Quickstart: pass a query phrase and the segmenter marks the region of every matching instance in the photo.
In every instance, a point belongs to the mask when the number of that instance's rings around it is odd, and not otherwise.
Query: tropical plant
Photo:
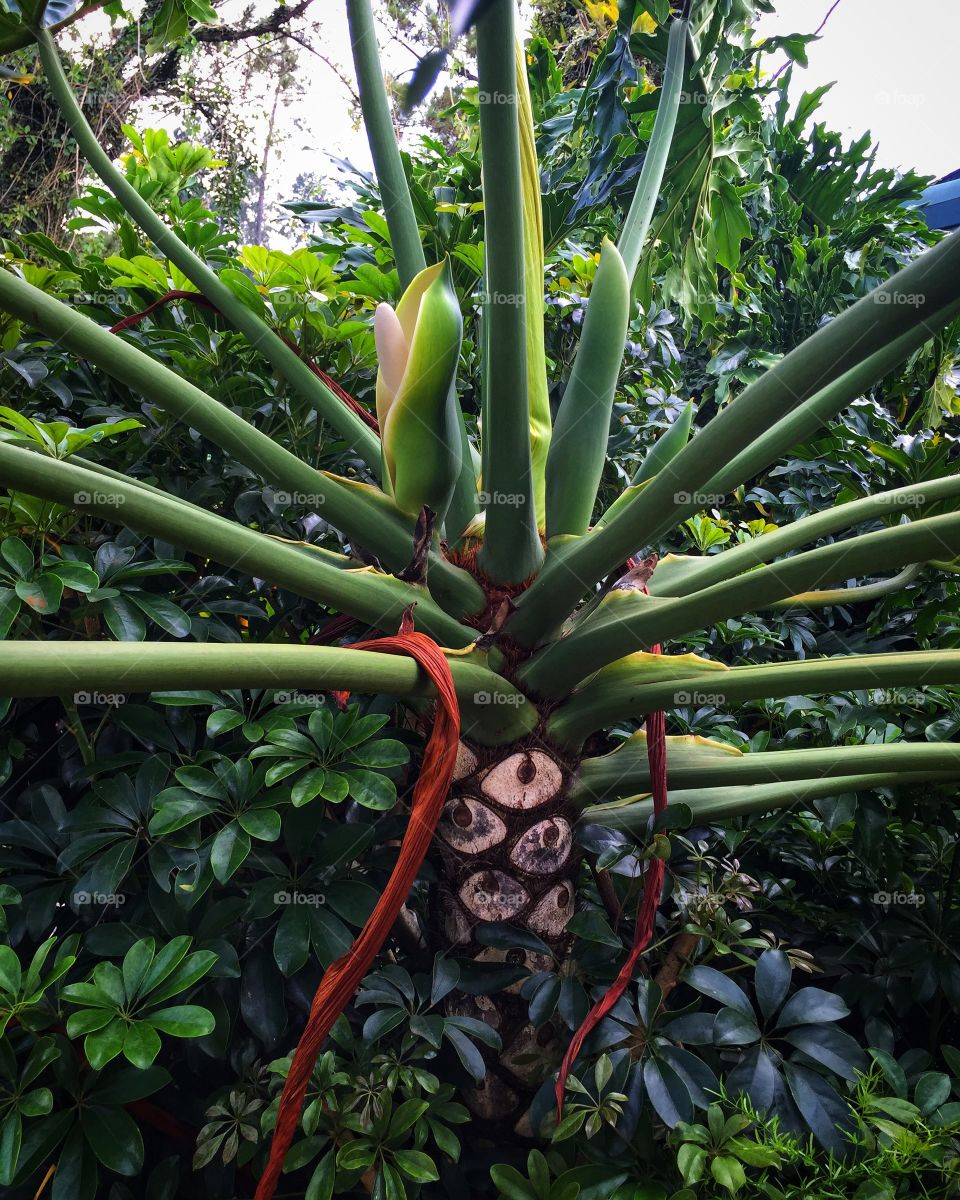
[[[706,1124],[680,1125],[672,1137],[679,1148],[678,1166],[688,1191],[676,1193],[679,1198],[762,1197],[766,1200],[798,1200],[804,1194],[882,1200],[911,1195],[945,1199],[955,1192],[960,1162],[958,1155],[958,1105],[943,1103],[952,1088],[949,1076],[930,1073],[909,1080],[895,1060],[874,1051],[878,1059],[886,1058],[881,1068],[858,1076],[851,1106],[853,1118],[846,1155],[828,1156],[782,1129],[777,1118],[766,1117],[746,1100],[734,1105],[710,1104]],[[906,1098],[912,1085],[914,1100]]]
[[[272,534],[103,465],[0,439],[0,480],[10,491],[136,531],[172,548],[160,570],[179,570],[186,559],[233,568],[397,638],[382,646],[318,645],[278,624],[261,640],[250,623],[239,643],[12,639],[0,644],[2,691],[24,697],[151,693],[213,705],[214,732],[231,723],[259,745],[249,757],[177,769],[175,785],[146,788],[158,801],[148,828],[182,833],[165,874],[184,871],[190,889],[228,880],[258,842],[276,839],[282,826],[270,788],[287,777],[292,810],[347,796],[376,811],[394,803],[388,770],[406,758],[396,740],[367,743],[380,718],[310,716],[305,733],[288,713],[266,726],[234,696],[237,689],[386,693],[404,707],[407,727],[430,730],[432,699],[443,700],[434,733],[449,732],[455,691],[463,742],[427,760],[449,792],[435,827],[436,917],[447,951],[467,967],[438,981],[373,977],[380,1026],[405,1019],[432,1048],[449,1042],[478,1081],[461,1092],[472,1113],[496,1131],[542,1127],[529,1108],[562,1055],[560,1032],[530,1019],[530,1005],[563,996],[573,934],[603,944],[604,928],[574,912],[578,863],[572,827],[578,816],[637,833],[648,886],[636,950],[649,935],[670,843],[663,772],[676,819],[706,823],[882,786],[957,779],[960,746],[922,739],[769,751],[691,737],[664,738],[655,714],[708,697],[725,706],[835,690],[943,685],[960,679],[960,652],[870,653],[736,665],[658,649],[745,613],[846,604],[900,589],[920,571],[952,570],[960,553],[959,476],[946,474],[831,506],[771,531],[750,528],[730,550],[655,557],[668,534],[685,526],[705,551],[717,548],[701,512],[764,470],[942,330],[960,313],[958,234],[928,249],[761,373],[693,437],[688,413],[658,439],[629,487],[608,507],[597,500],[636,286],[650,282],[653,222],[661,189],[683,189],[674,130],[693,129],[723,70],[724,5],[704,0],[673,13],[666,0],[622,6],[619,29],[641,23],[665,72],[637,186],[618,240],[604,240],[585,307],[579,343],[555,418],[551,414],[543,330],[543,224],[531,110],[511,0],[480,5],[476,25],[484,224],[480,439],[475,445],[458,400],[456,377],[464,323],[447,261],[428,265],[377,62],[369,0],[349,0],[361,99],[402,293],[396,308],[381,302],[375,316],[378,432],[257,313],[264,301],[246,276],[214,269],[152,207],[155,182],[139,169],[118,170],[90,132],[38,9],[24,14],[53,94],[90,168],[170,265],[170,281],[186,282],[265,357],[286,388],[284,404],[316,412],[354,452],[348,475],[319,470],[235,409],[13,270],[0,270],[0,306],[10,317],[131,389],[281,491],[296,512],[321,517],[344,536],[343,554]],[[202,1011],[150,1010],[173,986],[152,980],[164,951],[137,940],[118,966],[63,989],[98,1067],[118,1055],[149,1062],[157,1030],[192,1038],[211,1029]],[[784,1068],[805,1097],[833,1091],[810,1059],[826,1047],[845,1069],[860,1053],[827,1025],[847,1012],[800,991],[785,1001],[780,957],[757,967],[757,1000],[770,1033],[807,1057]],[[404,1143],[408,1128],[430,1130],[426,1100],[415,1093],[379,1113],[357,1147],[337,1150],[336,1164],[391,1196],[432,1178],[432,1159]],[[91,582],[93,603],[141,612],[165,629],[156,600],[140,601],[94,560],[61,567],[14,538],[4,544],[13,595],[27,604]],[[724,1007],[698,1026],[714,1045],[749,1045],[768,1035],[739,986],[705,966],[686,980]],[[715,1079],[657,1033],[643,1072],[703,1109]],[[603,1058],[573,1119],[605,1134],[627,1093]],[[297,916],[278,933],[289,970],[320,940],[313,921]],[[410,883],[429,840],[417,810],[401,858]],[[136,783],[114,781],[130,827],[143,827]],[[444,650],[445,666],[429,672],[391,651],[426,654],[426,637]],[[147,287],[155,271],[129,254],[119,278]],[[726,219],[730,182],[710,175],[718,230]],[[535,1159],[536,1195],[575,1194],[551,1182],[548,1164]],[[675,244],[672,286],[683,291],[690,241]],[[640,1037],[654,1026],[661,1000],[644,989]],[[640,717],[648,727],[616,746],[611,732]],[[244,1125],[241,1097],[213,1116]],[[337,962],[370,961],[378,946],[362,935],[363,949]],[[186,987],[211,961],[191,955]],[[703,194],[691,219],[703,235]]]

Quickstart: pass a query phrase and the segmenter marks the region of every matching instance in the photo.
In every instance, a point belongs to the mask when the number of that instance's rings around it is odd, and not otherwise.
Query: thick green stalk
[[[692,430],[694,414],[693,402],[689,400],[670,427],[663,432],[648,452],[631,480],[631,486],[636,486],[648,481],[665,468],[688,442]],[[604,519],[610,519],[605,512]]]
[[[545,726],[550,739],[565,747],[577,747],[594,730],[610,727],[620,721],[683,706],[710,703],[724,708],[752,700],[873,689],[911,688],[960,682],[960,651],[935,651],[856,655],[824,659],[810,659],[680,675],[676,678],[645,682],[642,671],[631,678],[628,671],[598,678],[596,686],[589,683],[551,714]]]
[[[208,511],[200,505],[167,491],[162,488],[89,459],[78,453],[69,457],[70,463],[94,472],[108,480],[118,482],[126,486],[135,487],[152,494],[202,512]],[[30,445],[23,448],[42,455],[42,451]]]
[[[616,388],[622,364],[631,303],[631,286],[660,189],[675,127],[684,74],[688,21],[678,20],[671,25],[666,68],[654,128],[641,173],[617,248],[605,243],[586,308],[585,320],[570,377],[559,409],[547,469],[547,537],[585,533],[590,522],[604,466]]]
[[[347,489],[295,456],[240,416],[164,365],[155,361],[132,344],[7,270],[0,270],[0,307],[86,361],[91,362],[135,392],[177,417],[275,485],[311,496],[334,526],[356,532],[341,524],[350,514],[353,498]],[[407,548],[399,518],[390,538],[395,554]],[[383,551],[386,528],[373,535]]]
[[[390,633],[396,631],[407,605],[416,603],[415,624],[444,645],[463,648],[473,640],[476,634],[439,609],[426,592],[369,568],[353,571],[330,566],[323,557],[259,533],[201,509],[139,487],[127,485],[65,461],[51,459],[0,442],[0,485],[92,513],[150,536],[158,537],[206,558],[286,588],[303,597],[340,609]]]
[[[451,550],[461,544],[463,532],[477,515],[479,505],[478,494],[478,482],[473,450],[459,403],[454,404],[461,450],[461,468],[450,501],[444,522],[445,539]]]
[[[901,590],[916,579],[923,571],[924,564],[917,563],[910,565],[895,575],[872,583],[847,587],[804,592],[775,603],[772,607],[776,609],[805,608],[809,609],[841,604],[872,602],[892,593]]]
[[[296,457],[239,415],[140,350],[7,270],[0,269],[0,307],[121,382],[183,421],[292,497],[301,497],[305,511],[320,511],[328,522],[377,556],[391,571],[404,568],[413,554],[413,524],[384,496],[371,489],[317,470]],[[480,610],[485,602],[481,591],[471,577],[434,553],[430,559],[429,585],[440,602],[459,615]]]
[[[535,654],[517,673],[525,687],[539,694],[561,697],[589,673],[633,651],[664,642],[745,612],[756,612],[797,593],[876,570],[880,563],[885,568],[943,557],[951,558],[960,553],[960,514],[951,513],[858,536],[781,560],[682,598],[647,597],[634,592],[612,591],[589,619],[571,633]]]
[[[378,50],[371,0],[347,0],[347,15],[363,120],[379,185],[401,287],[404,291],[414,277],[426,268],[423,246],[395,133]]]
[[[83,642],[45,642],[12,640],[0,642],[0,696],[88,696],[203,689],[262,688],[301,689],[306,692],[337,690],[382,693],[410,699],[427,699],[435,694],[431,682],[411,658],[349,648],[270,644]],[[536,709],[501,676],[466,659],[453,657],[449,662],[461,707],[465,734],[488,745],[513,740],[527,733],[536,722]]]
[[[543,553],[537,526],[532,474],[529,418],[525,306],[527,301],[524,265],[524,229],[515,59],[514,0],[492,0],[477,23],[477,54],[480,106],[486,293],[483,310],[486,325],[484,343],[487,354],[483,365],[486,387],[483,436],[486,444],[482,498],[485,512],[485,536],[479,559],[482,569],[496,583],[520,583],[532,575],[542,563]]]
[[[528,412],[531,446],[531,469],[538,530],[546,529],[546,478],[547,458],[553,435],[546,366],[544,331],[544,281],[545,259],[540,177],[531,99],[527,77],[525,50],[518,38],[515,43],[517,106],[520,142],[524,251],[524,275],[526,302],[524,308],[527,372]]]
[[[158,496],[170,502],[184,506],[187,510],[209,515],[209,510],[183,497],[175,495],[144,481],[89,460],[82,455],[76,454],[69,457],[72,464],[94,472],[109,481],[115,481],[127,487],[137,488],[146,493]],[[278,540],[287,544],[305,547],[309,546],[309,553],[317,556],[329,565],[338,569],[355,570],[361,569],[364,565],[360,560],[352,558],[348,555],[316,545],[279,537]],[[25,447],[35,453],[41,453],[31,447]]]
[[[952,319],[960,275],[960,231],[947,237],[818,331],[740,394],[608,523],[591,534],[552,552],[534,584],[519,598],[517,611],[506,626],[510,636],[525,644],[534,644],[553,631],[594,583],[618,568],[629,556],[650,545],[702,507],[701,489],[747,444],[791,410],[908,329],[924,328],[930,337]]]
[[[883,774],[892,785],[902,770],[960,774],[960,744],[947,742],[899,742],[879,745],[838,746],[727,755],[690,756],[681,762],[667,754],[668,785],[673,789],[685,789],[751,785],[864,774]],[[645,741],[632,739],[607,756],[582,760],[571,786],[570,798],[581,805],[649,791],[651,782]]]
[[[715,555],[706,556],[701,559],[663,560],[662,584],[658,585],[658,571],[651,578],[650,589],[652,595],[686,596],[788,553],[821,538],[866,522],[905,512],[910,513],[943,500],[960,497],[960,474],[893,489],[829,508],[796,521]]]
[[[75,98],[48,30],[39,30],[36,37],[49,88],[84,158],[144,232],[271,364],[280,376],[336,430],[361,456],[373,471],[380,472],[380,440],[310,369],[284,341],[251,311],[234,293],[163,221],[116,167],[100,145]]]
[[[823,779],[812,779],[743,786],[671,790],[667,795],[670,806],[687,805],[696,824],[724,823],[734,818],[755,813],[764,813],[799,804],[807,805],[814,801],[844,793],[923,782],[948,786],[956,780],[955,772],[921,771],[862,774]],[[590,822],[643,835],[653,812],[653,799],[648,798],[591,806],[583,817]]]
[[[690,23],[685,19],[676,19],[670,27],[666,63],[655,121],[637,188],[627,215],[618,245],[627,273],[628,281],[633,281],[661,187],[675,128],[683,86],[686,47]]]
[[[547,538],[568,534],[583,535],[590,523],[605,462],[613,404],[622,362],[630,308],[630,282],[621,257],[613,243],[605,240],[589,297],[573,367],[558,412],[547,464]]]
[[[723,496],[764,470],[797,445],[814,435],[848,405],[851,398],[862,394],[901,364],[933,335],[927,324],[921,323],[895,338],[823,388],[749,444],[705,484],[703,491],[709,495]],[[939,329],[960,314],[960,303],[955,302],[935,319]]]

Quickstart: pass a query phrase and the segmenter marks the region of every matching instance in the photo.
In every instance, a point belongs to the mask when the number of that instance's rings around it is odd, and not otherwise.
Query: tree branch
[[[234,42],[267,34],[285,32],[284,27],[301,16],[311,4],[313,0],[302,0],[294,6],[278,5],[270,15],[257,24],[245,27],[229,26],[203,26],[193,29],[193,35],[197,41],[205,43],[215,43]]]

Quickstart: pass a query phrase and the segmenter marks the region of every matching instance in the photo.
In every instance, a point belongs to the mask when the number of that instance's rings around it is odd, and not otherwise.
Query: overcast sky
[[[839,0],[819,39],[809,45],[809,67],[794,67],[791,96],[835,80],[821,107],[821,116],[832,127],[852,138],[869,129],[879,144],[878,159],[882,164],[940,176],[960,167],[960,123],[957,119],[957,56],[960,49],[960,0]],[[281,193],[311,159],[310,169],[323,173],[322,148],[349,157],[361,165],[370,165],[364,136],[352,127],[344,86],[323,64],[306,56],[307,65],[315,68],[307,99],[293,106],[285,123],[291,124],[294,113],[317,140],[293,132],[278,165],[276,184]],[[833,0],[776,0],[777,13],[761,19],[760,36],[797,32],[814,32],[830,8]],[[323,51],[352,74],[344,5],[336,0],[323,0]],[[411,57],[395,46],[384,50],[388,69],[399,74],[411,64]],[[763,65],[772,72],[782,59],[770,58]]]
[[[960,167],[960,126],[957,119],[957,55],[960,48],[960,0],[839,0],[818,41],[809,44],[809,67],[794,67],[791,95],[797,100],[803,91],[835,81],[819,112],[831,127],[853,139],[868,129],[879,144],[879,163],[938,177]],[[349,158],[359,166],[369,168],[370,158],[363,132],[354,128],[346,86],[325,63],[303,50],[300,60],[303,78],[309,79],[306,96],[288,105],[279,122],[286,136],[273,157],[269,193],[278,200],[289,199],[296,176],[305,171],[322,177],[330,172],[328,153]],[[343,0],[323,0],[313,10],[322,28],[313,40],[322,53],[352,79],[353,69]],[[760,21],[759,36],[815,31],[830,8],[833,0],[776,0],[776,12]],[[414,61],[410,52],[388,42],[385,29],[379,31],[386,70],[402,77]],[[223,20],[237,20],[246,0],[233,0],[222,8]],[[771,74],[784,58],[765,58],[763,68]],[[153,123],[166,123],[159,113],[150,115]]]
[[[957,92],[958,75],[957,56],[960,49],[960,0],[840,0],[818,41],[810,44],[808,69],[795,68],[791,95],[836,80],[821,109],[822,117],[837,131],[856,136],[869,129],[879,144],[879,162],[940,177],[960,167],[960,129]],[[776,13],[761,20],[760,35],[814,31],[832,4],[830,0],[776,0]]]

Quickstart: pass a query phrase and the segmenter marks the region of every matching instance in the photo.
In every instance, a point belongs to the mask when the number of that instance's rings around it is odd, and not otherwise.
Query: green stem
[[[75,97],[61,63],[53,40],[48,30],[39,30],[35,35],[50,91],[75,139],[82,155],[143,231],[272,365],[281,377],[336,430],[355,449],[374,472],[379,472],[381,456],[380,440],[310,369],[282,339],[252,312],[234,293],[163,221],[116,167],[98,142]]]
[[[537,528],[532,472],[527,379],[523,207],[515,58],[514,0],[493,0],[477,23],[477,41],[485,242],[485,348],[484,479],[485,537],[478,562],[495,583],[523,582],[539,568],[544,555]]]
[[[666,63],[654,125],[638,184],[624,224],[618,246],[626,268],[628,280],[632,281],[635,275],[661,186],[673,138],[683,88],[685,56],[689,25],[686,19],[676,19],[670,27]]]
[[[892,489],[827,509],[796,521],[715,555],[697,559],[678,560],[675,572],[672,568],[674,560],[666,559],[650,581],[650,591],[654,596],[686,596],[774,559],[824,537],[866,522],[905,512],[916,513],[919,508],[930,506],[940,501],[960,497],[960,474]]]
[[[515,68],[518,103],[517,109],[520,144],[524,250],[525,321],[528,401],[528,421],[531,445],[531,468],[537,524],[540,531],[546,529],[546,463],[553,433],[547,376],[544,331],[545,256],[540,177],[532,105],[527,75],[526,53],[520,38],[515,40]]]
[[[535,654],[517,673],[526,687],[539,694],[561,697],[587,674],[633,651],[667,641],[745,612],[757,612],[798,593],[875,570],[879,562],[888,567],[960,554],[960,514],[951,513],[866,534],[818,548],[760,568],[679,599],[643,596],[630,591],[613,591],[587,620],[570,634]]]
[[[406,289],[414,277],[427,267],[417,221],[395,133],[378,50],[371,0],[347,0],[347,15],[363,120],[379,185],[402,291]]]
[[[96,473],[106,480],[118,482],[126,486],[133,487],[181,505],[189,509],[206,512],[203,507],[161,488],[92,460],[78,453],[68,456],[71,464]],[[25,446],[23,448],[42,457],[48,457],[39,447]]]
[[[904,588],[916,579],[922,572],[924,565],[918,563],[910,565],[894,576],[868,584],[858,585],[848,587],[804,592],[775,603],[772,608],[779,609],[805,608],[809,609],[833,605],[871,602]]]
[[[453,405],[461,449],[461,467],[444,520],[445,541],[453,550],[462,544],[462,534],[478,513],[478,482],[472,447],[460,404],[455,401]]]
[[[897,781],[900,772],[918,771],[957,776],[960,772],[960,744],[947,742],[904,742],[879,745],[839,746],[728,755],[691,755],[681,762],[667,754],[668,782],[672,790],[782,783],[790,781],[854,776],[866,773],[882,775],[889,786]],[[629,741],[607,756],[582,760],[569,794],[575,802],[586,805],[602,800],[650,791],[650,774],[645,740]]]
[[[341,610],[389,632],[395,631],[408,605],[416,603],[416,625],[445,645],[464,647],[472,641],[476,634],[439,609],[424,591],[368,568],[357,571],[338,569],[315,555],[179,501],[139,487],[115,481],[64,461],[50,459],[0,442],[0,484],[86,512],[146,534],[163,539],[225,566],[288,588],[298,595]]]
[[[87,766],[95,762],[96,756],[94,747],[84,728],[74,699],[67,696],[61,696],[61,700],[69,721],[69,730],[76,742],[82,762]],[[31,643],[35,645],[44,643]]]
[[[605,526],[551,554],[535,582],[519,599],[517,611],[506,626],[510,637],[530,646],[555,630],[591,585],[613,571],[644,546],[655,545],[662,536],[702,507],[700,491],[743,447],[797,406],[908,329],[924,328],[927,338],[952,320],[960,274],[960,235],[959,231],[944,239],[805,341],[738,396]]]
[[[239,415],[132,345],[7,270],[0,270],[0,306],[81,358],[96,365],[134,391],[185,422],[267,480],[295,497],[302,496],[306,511],[322,511],[325,520],[374,554],[390,570],[401,570],[412,557],[413,523],[377,490],[321,472],[300,460]],[[449,609],[461,616],[483,608],[484,596],[472,578],[435,553],[431,556],[429,581],[432,592]]]
[[[600,676],[551,713],[546,726],[549,738],[566,747],[578,747],[591,732],[628,719],[692,704],[714,703],[722,707],[738,705],[750,700],[895,687],[917,688],[930,685],[960,682],[960,651],[939,651],[854,655],[823,659],[810,659],[680,675],[645,683],[640,671],[631,679],[628,672]]]
[[[956,780],[954,772],[922,771],[901,771],[895,774],[871,773],[823,779],[800,780],[748,786],[670,790],[667,802],[672,806],[685,805],[690,808],[694,822],[699,825],[727,822],[731,819],[756,813],[764,813],[845,793],[924,782],[948,786]],[[653,797],[591,806],[585,816],[591,823],[644,835],[653,811]]]
[[[606,459],[612,410],[622,362],[630,309],[630,281],[622,260],[613,244],[605,240],[589,296],[583,326],[572,369],[558,411],[546,469],[547,538],[585,534],[591,519]]]
[[[70,456],[70,463],[95,472],[108,480],[119,482],[125,486],[136,488],[202,514],[209,512],[201,506],[146,482],[108,467],[103,464],[91,461],[78,453]],[[364,565],[362,561],[318,545],[301,542],[295,539],[286,539],[278,537],[279,542],[297,546],[309,546],[309,553],[317,556],[327,563],[340,569],[360,570]],[[32,447],[24,447],[35,453],[42,453]]]
[[[86,361],[94,364],[135,392],[181,420],[267,480],[281,488],[311,496],[333,525],[349,533],[358,532],[341,523],[349,519],[353,501],[349,492],[330,477],[309,466],[236,413],[130,343],[5,269],[0,271],[0,307]],[[405,539],[399,518],[390,540],[394,553],[403,552]],[[373,533],[382,553],[386,530]],[[369,536],[372,531],[363,530],[361,536]]]
[[[247,688],[294,688],[309,691],[344,690],[386,694],[411,699],[427,699],[436,694],[429,679],[412,659],[397,655],[339,647],[314,647],[306,645],[185,643],[45,642],[12,640],[0,642],[0,696],[36,696],[85,693],[130,694],[154,691]],[[466,733],[488,744],[510,741],[527,734],[536,722],[535,708],[500,675],[455,656],[449,660]]]
[[[722,496],[763,471],[782,456],[813,435],[847,406],[851,398],[861,395],[892,372],[932,336],[929,324],[921,323],[897,337],[823,388],[749,444],[705,484],[703,492]],[[949,323],[960,313],[960,304],[954,303],[938,316],[937,325]]]
[[[675,127],[684,74],[687,21],[678,19],[671,25],[665,73],[654,128],[641,173],[618,246],[604,244],[586,308],[586,314],[573,366],[558,413],[547,468],[547,538],[567,534],[584,535],[590,523],[606,458],[611,415],[622,362],[630,311],[632,284],[662,181]]]

